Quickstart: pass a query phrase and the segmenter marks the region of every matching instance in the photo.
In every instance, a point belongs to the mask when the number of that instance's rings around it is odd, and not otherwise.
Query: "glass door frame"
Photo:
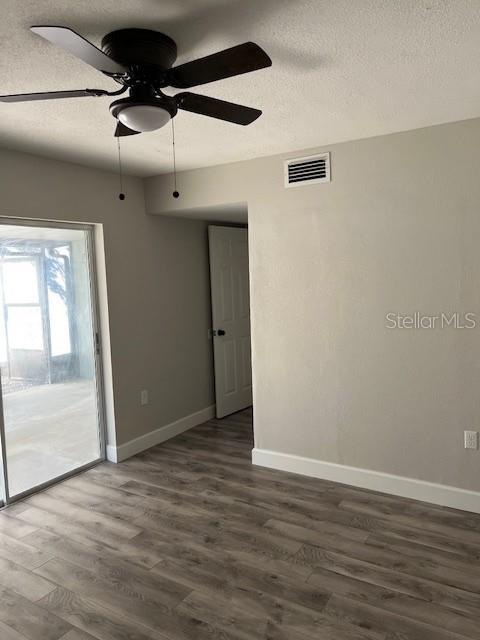
[[[98,458],[16,495],[11,497],[9,491],[8,470],[3,403],[2,381],[0,372],[0,490],[3,484],[3,497],[0,491],[0,509],[16,502],[32,494],[42,490],[67,478],[73,476],[106,460],[106,421],[104,383],[101,349],[100,318],[99,311],[96,260],[94,238],[95,226],[90,224],[6,217],[0,216],[0,226],[18,226],[46,228],[78,230],[85,230],[86,238],[87,268],[89,277],[91,308],[92,332],[92,340],[94,360],[98,434],[100,454]]]

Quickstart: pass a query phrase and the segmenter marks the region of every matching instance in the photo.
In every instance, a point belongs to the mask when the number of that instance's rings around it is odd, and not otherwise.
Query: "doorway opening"
[[[104,458],[104,428],[97,314],[92,227],[87,225],[50,224],[19,221],[0,221],[0,361],[2,408],[0,415],[0,433],[3,467],[3,501],[8,503]]]
[[[252,405],[252,383],[249,272],[248,233],[247,228],[213,225],[208,227],[212,310],[216,411],[216,417],[220,418],[243,410]]]

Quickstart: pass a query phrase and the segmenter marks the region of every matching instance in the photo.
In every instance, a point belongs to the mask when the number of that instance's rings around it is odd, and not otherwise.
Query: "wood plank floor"
[[[211,421],[118,465],[105,463],[0,512],[0,640],[310,640],[445,640],[480,639],[480,516],[252,466],[250,462],[252,443],[251,412],[247,410],[220,421]]]

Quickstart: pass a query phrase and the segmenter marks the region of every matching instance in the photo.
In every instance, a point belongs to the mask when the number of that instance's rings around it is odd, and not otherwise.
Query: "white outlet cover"
[[[477,431],[469,430],[464,430],[464,443],[465,449],[478,449],[479,435]]]
[[[141,393],[141,405],[147,405],[149,401],[148,390],[142,390]]]

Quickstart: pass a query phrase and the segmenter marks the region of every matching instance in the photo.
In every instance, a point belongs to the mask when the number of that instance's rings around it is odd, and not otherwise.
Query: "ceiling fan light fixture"
[[[165,105],[152,102],[139,102],[129,99],[124,99],[113,103],[111,106],[111,112],[121,123],[131,130],[139,132],[144,132],[153,131],[161,128],[167,124],[174,115]]]
[[[170,121],[171,117],[169,112],[161,107],[156,107],[149,105],[133,105],[126,107],[119,112],[118,118],[122,124],[135,131],[144,132],[160,129]]]

